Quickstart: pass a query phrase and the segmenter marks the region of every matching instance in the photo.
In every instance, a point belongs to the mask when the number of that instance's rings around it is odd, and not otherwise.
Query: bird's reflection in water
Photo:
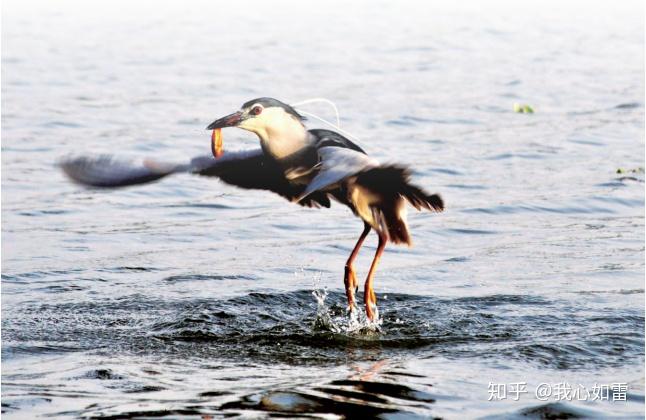
[[[379,380],[384,372],[390,372],[394,367],[391,359],[381,359],[369,364],[352,363],[350,367],[351,371],[345,379],[337,379],[325,384],[268,391],[263,393],[244,396],[240,400],[225,404],[221,408],[227,410],[250,410],[289,414],[335,414],[347,417],[373,417],[388,414],[404,414],[413,418],[420,407],[428,408],[427,405],[435,402],[430,394],[403,384]],[[358,360],[356,349],[349,349],[350,360]],[[379,353],[375,348],[374,353]]]
[[[349,376],[350,381],[351,380],[370,381],[381,372],[384,368],[389,366],[390,360],[384,359],[376,362],[372,364],[366,368],[362,368],[360,365],[356,364],[350,367],[356,372]]]

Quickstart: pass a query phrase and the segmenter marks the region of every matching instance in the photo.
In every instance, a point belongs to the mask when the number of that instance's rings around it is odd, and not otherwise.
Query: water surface
[[[2,412],[7,418],[58,417],[198,416],[203,415],[428,418],[590,416],[644,417],[644,173],[615,173],[644,166],[643,7],[634,1],[610,6],[492,4],[486,9],[437,3],[406,7],[385,3],[217,3],[44,3],[3,2],[2,91]],[[389,247],[377,273],[376,288],[382,321],[381,332],[349,331],[343,292],[343,264],[363,226],[344,208],[306,210],[265,192],[236,190],[215,180],[180,175],[143,187],[109,191],[86,190],[67,181],[54,165],[65,154],[99,153],[181,160],[210,151],[207,123],[257,96],[273,96],[289,102],[328,96],[340,106],[342,127],[360,137],[362,147],[381,161],[411,164],[417,183],[442,194],[448,206],[444,214],[409,214],[415,247]],[[627,402],[539,401],[532,392],[540,383],[583,385],[627,383]],[[488,401],[488,384],[526,382],[529,393],[515,400]],[[257,140],[247,132],[224,130],[224,145],[230,150],[257,147]],[[360,277],[365,275],[377,242],[371,235],[357,263]],[[514,102],[529,103],[537,111],[530,116],[512,112]],[[306,110],[333,117],[326,107],[311,104]]]

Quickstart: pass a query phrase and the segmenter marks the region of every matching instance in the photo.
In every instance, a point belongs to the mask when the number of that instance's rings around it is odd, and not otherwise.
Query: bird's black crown
[[[261,105],[266,108],[271,107],[279,107],[283,109],[288,113],[300,120],[304,121],[306,118],[298,113],[293,107],[276,99],[267,97],[262,97],[247,102],[242,105],[243,109],[251,106],[257,103]]]

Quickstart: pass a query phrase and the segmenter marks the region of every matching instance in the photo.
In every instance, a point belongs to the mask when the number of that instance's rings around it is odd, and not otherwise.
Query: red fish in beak
[[[215,129],[213,129],[211,137],[211,148],[213,156],[217,159],[222,156],[224,152],[223,149],[223,141],[220,127]]]

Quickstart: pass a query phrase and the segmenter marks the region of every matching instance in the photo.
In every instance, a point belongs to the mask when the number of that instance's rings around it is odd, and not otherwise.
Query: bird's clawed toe
[[[346,294],[348,301],[348,309],[351,313],[356,307],[355,302],[355,294],[358,289],[358,283],[356,278],[356,274],[352,265],[346,265],[345,270],[344,282],[345,286]]]
[[[376,296],[373,289],[370,287],[366,287],[366,289],[364,292],[364,301],[366,314],[367,318],[371,321],[375,321],[377,317],[377,313]]]
[[[346,265],[345,270],[344,282],[348,304],[347,308],[349,313],[353,313],[357,308],[355,298],[355,294],[358,293],[358,283],[355,270],[352,265]],[[366,283],[364,290],[364,294],[363,298],[365,307],[366,316],[371,321],[376,321],[378,314],[376,303],[377,302],[376,295],[370,283]]]

